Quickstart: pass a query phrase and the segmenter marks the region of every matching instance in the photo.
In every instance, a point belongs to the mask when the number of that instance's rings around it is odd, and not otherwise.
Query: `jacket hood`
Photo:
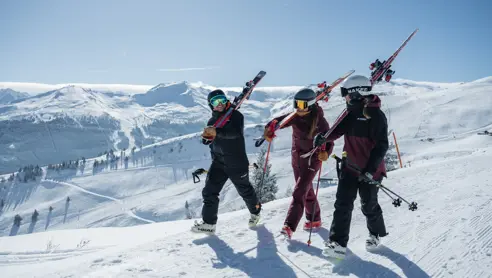
[[[364,103],[363,113],[366,118],[371,118],[375,116],[380,110],[381,106],[381,99],[376,95],[369,95],[365,97]]]

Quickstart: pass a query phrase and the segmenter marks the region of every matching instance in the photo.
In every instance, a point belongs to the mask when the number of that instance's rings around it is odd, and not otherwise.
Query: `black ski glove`
[[[323,137],[324,133],[319,133],[315,135],[313,142],[313,146],[314,148],[318,147],[322,145],[326,142],[326,139]]]
[[[359,182],[363,182],[367,183],[371,185],[375,185],[378,183],[373,179],[373,175],[368,172],[364,171],[359,175],[358,180]]]
[[[212,140],[207,140],[209,139],[202,138],[201,140],[202,144],[206,145],[210,145],[212,142]]]

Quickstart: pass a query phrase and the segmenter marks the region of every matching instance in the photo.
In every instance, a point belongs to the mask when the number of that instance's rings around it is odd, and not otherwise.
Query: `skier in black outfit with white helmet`
[[[211,151],[212,163],[208,171],[206,181],[202,193],[203,198],[202,217],[202,222],[196,221],[192,228],[192,232],[215,233],[219,203],[219,195],[228,178],[235,186],[239,194],[244,200],[251,215],[248,226],[252,227],[256,225],[260,218],[261,204],[260,204],[255,191],[249,180],[249,162],[246,153],[244,134],[244,116],[237,110],[233,111],[229,120],[222,128],[216,128],[212,125],[223,115],[224,115],[231,104],[222,90],[216,90],[209,93],[208,98],[208,102],[209,106],[212,110],[212,116],[209,121],[202,134],[202,143],[210,146]]]
[[[336,195],[335,208],[328,241],[326,243],[325,255],[344,259],[348,242],[353,206],[358,191],[361,201],[361,209],[366,218],[369,237],[366,241],[366,250],[371,250],[379,245],[380,238],[387,235],[381,207],[378,202],[378,187],[374,184],[374,180],[381,181],[386,174],[384,158],[388,148],[387,121],[385,114],[381,109],[381,101],[377,95],[361,95],[372,90],[372,84],[366,76],[355,75],[348,78],[341,87],[342,96],[346,99],[348,114],[325,140],[322,132],[315,136],[315,146],[319,146],[327,142],[332,142],[344,135],[344,150],[347,154],[347,162],[357,165],[363,172],[359,173],[347,166],[342,165],[339,175],[339,182]]]

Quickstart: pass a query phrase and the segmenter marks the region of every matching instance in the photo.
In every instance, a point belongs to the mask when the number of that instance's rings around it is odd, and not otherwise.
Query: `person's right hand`
[[[314,138],[313,143],[313,147],[319,147],[325,143],[326,142],[326,138],[323,137],[324,133],[318,133]]]
[[[264,130],[264,132],[263,137],[264,137],[266,141],[271,142],[275,136],[274,132],[273,132],[269,126],[267,126]]]

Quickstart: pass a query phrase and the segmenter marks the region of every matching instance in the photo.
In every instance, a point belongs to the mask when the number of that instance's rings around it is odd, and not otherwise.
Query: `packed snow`
[[[384,246],[374,253],[368,253],[364,247],[367,231],[359,202],[355,203],[349,244],[350,254],[343,262],[322,257],[323,240],[327,238],[332,217],[336,186],[323,183],[319,195],[324,227],[313,234],[311,247],[306,244],[309,233],[298,229],[290,243],[278,236],[290,201],[289,192],[294,183],[290,162],[291,130],[287,129],[278,133],[270,158],[273,173],[277,174],[279,189],[276,200],[265,204],[260,225],[254,229],[247,229],[248,213],[232,185],[227,183],[221,195],[219,220],[215,237],[190,233],[194,219],[186,219],[185,202],[196,217],[200,215],[202,189],[205,177],[198,183],[193,183],[190,172],[210,164],[209,148],[199,143],[199,132],[204,123],[198,121],[195,130],[159,140],[130,152],[130,147],[124,152],[130,159],[93,168],[94,160],[106,160],[105,156],[87,158],[85,166],[57,171],[43,167],[42,175],[34,182],[2,182],[0,195],[5,201],[0,218],[0,272],[7,277],[273,277],[492,277],[492,195],[491,186],[492,137],[477,134],[492,130],[492,99],[487,97],[492,88],[491,77],[466,83],[438,83],[397,80],[375,87],[374,91],[380,94],[390,127],[396,134],[404,168],[389,172],[384,184],[407,200],[418,202],[418,211],[409,211],[406,204],[395,209],[388,197],[381,193],[380,200],[389,234],[383,241]],[[0,117],[5,120],[36,113],[54,115],[57,104],[71,105],[70,116],[104,112],[110,114],[120,123],[115,130],[125,130],[124,121],[141,117],[142,110],[130,113],[132,105],[141,109],[150,117],[161,115],[161,106],[170,107],[166,91],[153,96],[153,92],[173,86],[181,86],[178,107],[193,108],[206,105],[203,101],[209,88],[204,84],[177,83],[157,85],[142,95],[102,92],[75,86],[51,91],[0,107]],[[247,149],[251,163],[255,161],[258,152],[253,139],[261,134],[263,125],[270,117],[291,111],[290,97],[299,87],[258,88],[257,101],[253,98],[241,109],[249,118],[246,134]],[[331,124],[344,107],[336,89],[329,103],[322,103],[327,119]],[[335,178],[334,159],[329,159],[323,166],[322,177]],[[211,112],[204,107],[195,111],[198,120]],[[335,141],[335,153],[341,155],[343,139]],[[18,229],[11,224],[18,213],[23,219]],[[88,139],[78,133],[71,138],[82,144]],[[42,148],[57,146],[59,141],[39,144]],[[0,137],[0,142],[6,146],[18,144]],[[38,221],[31,221],[31,214],[36,209],[39,213]],[[172,110],[169,119],[176,117],[177,110]],[[115,154],[119,156],[121,151],[115,148]]]

